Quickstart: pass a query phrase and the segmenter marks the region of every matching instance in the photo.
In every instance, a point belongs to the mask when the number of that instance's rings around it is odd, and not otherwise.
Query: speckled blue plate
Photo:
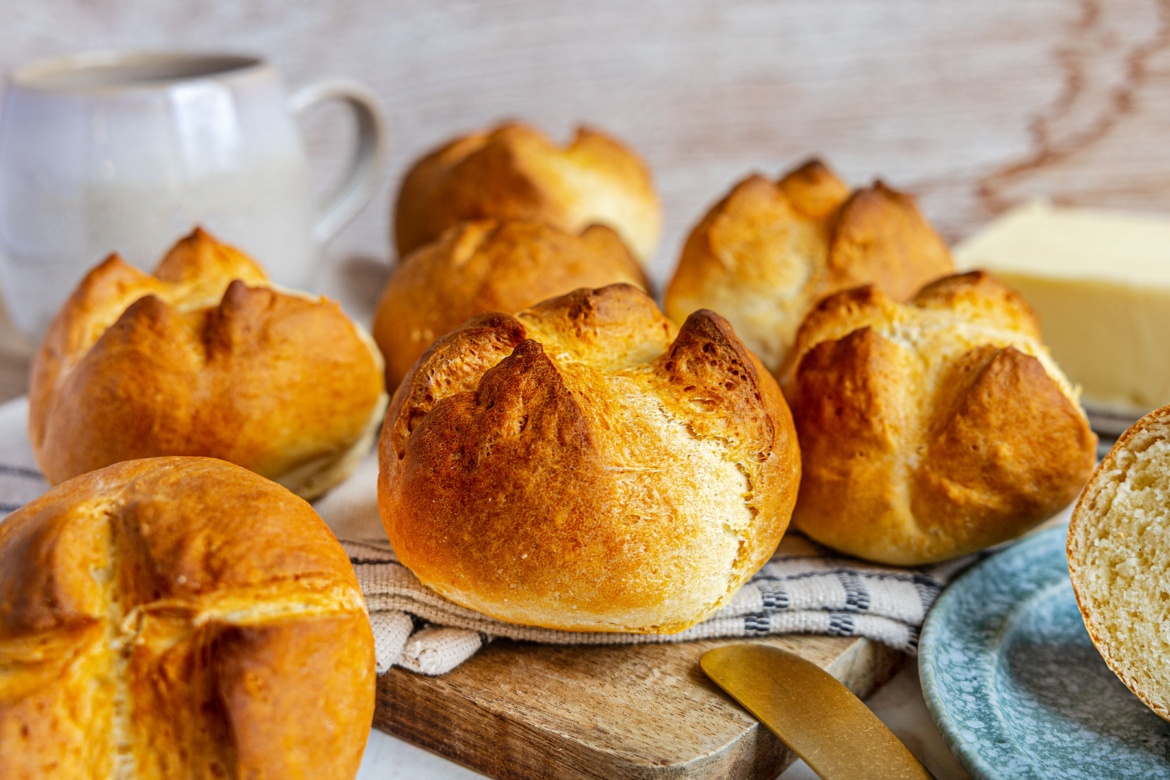
[[[1170,777],[1170,725],[1152,713],[1110,672],[1087,636],[1069,581],[1065,551],[1066,526],[1043,531],[980,563],[947,589],[932,609],[921,637],[919,667],[925,701],[948,746],[972,776],[981,780],[1047,780],[1051,778],[1123,778],[1133,780]]]

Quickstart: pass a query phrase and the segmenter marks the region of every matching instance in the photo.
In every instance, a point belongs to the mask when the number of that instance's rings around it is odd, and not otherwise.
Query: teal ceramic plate
[[[1170,725],[1153,714],[1109,670],[1087,636],[1069,581],[1065,551],[1066,527],[1057,527],[1028,538],[976,566],[945,591],[930,613],[921,638],[919,668],[927,705],[948,746],[971,775],[982,780],[1024,780],[1120,778],[1135,780],[1170,777]]]

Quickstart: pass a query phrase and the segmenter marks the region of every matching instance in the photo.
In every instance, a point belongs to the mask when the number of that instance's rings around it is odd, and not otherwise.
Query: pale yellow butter
[[[984,268],[1021,293],[1040,318],[1044,340],[1069,379],[1081,386],[1084,402],[1137,412],[1170,404],[1170,218],[1105,210],[1057,207],[1035,202],[1011,212],[953,248],[957,267],[964,270]]]

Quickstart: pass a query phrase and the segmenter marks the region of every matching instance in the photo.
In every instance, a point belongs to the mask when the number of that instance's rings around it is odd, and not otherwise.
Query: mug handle
[[[358,123],[358,138],[357,147],[346,176],[331,194],[312,229],[312,237],[319,244],[324,244],[355,217],[360,210],[373,198],[380,186],[389,150],[389,130],[385,112],[378,97],[368,88],[357,82],[344,79],[332,79],[305,85],[294,92],[289,99],[290,110],[296,116],[318,103],[333,100],[343,100],[352,110]]]

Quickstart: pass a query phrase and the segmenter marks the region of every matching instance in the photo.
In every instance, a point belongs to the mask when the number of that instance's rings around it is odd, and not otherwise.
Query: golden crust
[[[1109,612],[1126,611],[1124,591],[1133,587],[1133,571],[1157,582],[1158,600],[1163,601],[1166,551],[1164,535],[1140,533],[1117,539],[1127,529],[1103,529],[1108,514],[1113,511],[1119,487],[1132,476],[1137,476],[1136,494],[1148,489],[1155,494],[1156,511],[1138,519],[1140,525],[1156,528],[1160,524],[1157,515],[1165,512],[1165,493],[1159,489],[1164,482],[1165,466],[1161,466],[1161,473],[1153,478],[1134,473],[1139,455],[1159,444],[1170,442],[1170,405],[1150,412],[1124,432],[1094,471],[1076,504],[1069,525],[1066,548],[1070,577],[1079,610],[1090,638],[1107,665],[1130,690],[1159,717],[1170,722],[1170,703],[1165,695],[1166,665],[1164,641],[1136,643],[1117,636],[1109,628]],[[1164,633],[1164,606],[1150,599],[1139,609],[1130,609],[1130,617],[1145,621],[1160,635]],[[1102,541],[1120,541],[1123,562],[1110,561],[1101,553]],[[1106,577],[1108,597],[1103,599],[1093,580]],[[1163,691],[1157,692],[1145,688],[1150,678],[1161,679]],[[1119,581],[1117,568],[1130,569],[1129,583]],[[1161,557],[1161,571],[1149,565],[1151,558]]]
[[[379,506],[388,535],[401,561],[429,586],[462,605],[507,621],[569,630],[665,632],[681,631],[715,611],[767,560],[786,529],[799,481],[799,452],[787,406],[774,381],[716,313],[698,311],[677,331],[645,294],[626,284],[578,291],[514,315],[488,312],[434,342],[396,391],[380,444]]]
[[[851,290],[826,298],[801,326],[783,381],[801,442],[804,476],[793,520],[798,528],[821,543],[859,557],[892,564],[917,565],[959,556],[1020,535],[1072,502],[1093,468],[1096,441],[1072,390],[1040,342],[1035,318],[1019,296],[983,272],[947,277],[923,289],[908,305],[897,305],[873,286]]]
[[[585,287],[591,288],[622,282],[648,289],[643,269],[612,229],[593,224],[578,236],[538,222],[483,220],[459,224],[407,258],[388,282],[375,315],[373,335],[385,358],[387,387],[391,392],[432,342],[474,316],[489,311],[518,312],[541,301]]]
[[[878,183],[853,192],[822,163],[812,159],[774,182],[758,175],[749,176],[713,207],[690,233],[665,297],[665,312],[678,323],[696,308],[712,308],[727,317],[748,347],[773,371],[783,363],[804,316],[826,295],[861,284],[874,284],[897,300],[907,300],[926,282],[954,270],[946,245],[919,213],[912,198]]]
[[[160,458],[126,462],[68,481],[8,517],[0,527],[0,750],[7,778],[75,777],[93,779],[119,776],[114,767],[131,762],[139,780],[215,777],[296,778],[352,778],[357,771],[371,722],[374,703],[374,646],[360,590],[348,558],[314,510],[289,492],[240,467],[208,458]]]
[[[197,229],[166,256],[153,275],[143,274],[114,255],[89,273],[54,320],[34,361],[30,393],[30,437],[38,462],[51,484],[121,461],[163,455],[202,455],[230,460],[313,498],[346,476],[373,438],[385,397],[380,354],[334,302],[273,290],[258,265]]]
[[[437,239],[444,231],[462,221],[487,218],[544,222],[571,233],[579,233],[591,224],[604,224],[614,229],[642,262],[648,262],[655,251],[661,235],[661,207],[647,166],[632,150],[608,136],[589,128],[579,127],[571,144],[560,148],[535,129],[522,124],[510,123],[455,139],[424,157],[407,173],[398,195],[395,216],[396,241],[400,258]]]

